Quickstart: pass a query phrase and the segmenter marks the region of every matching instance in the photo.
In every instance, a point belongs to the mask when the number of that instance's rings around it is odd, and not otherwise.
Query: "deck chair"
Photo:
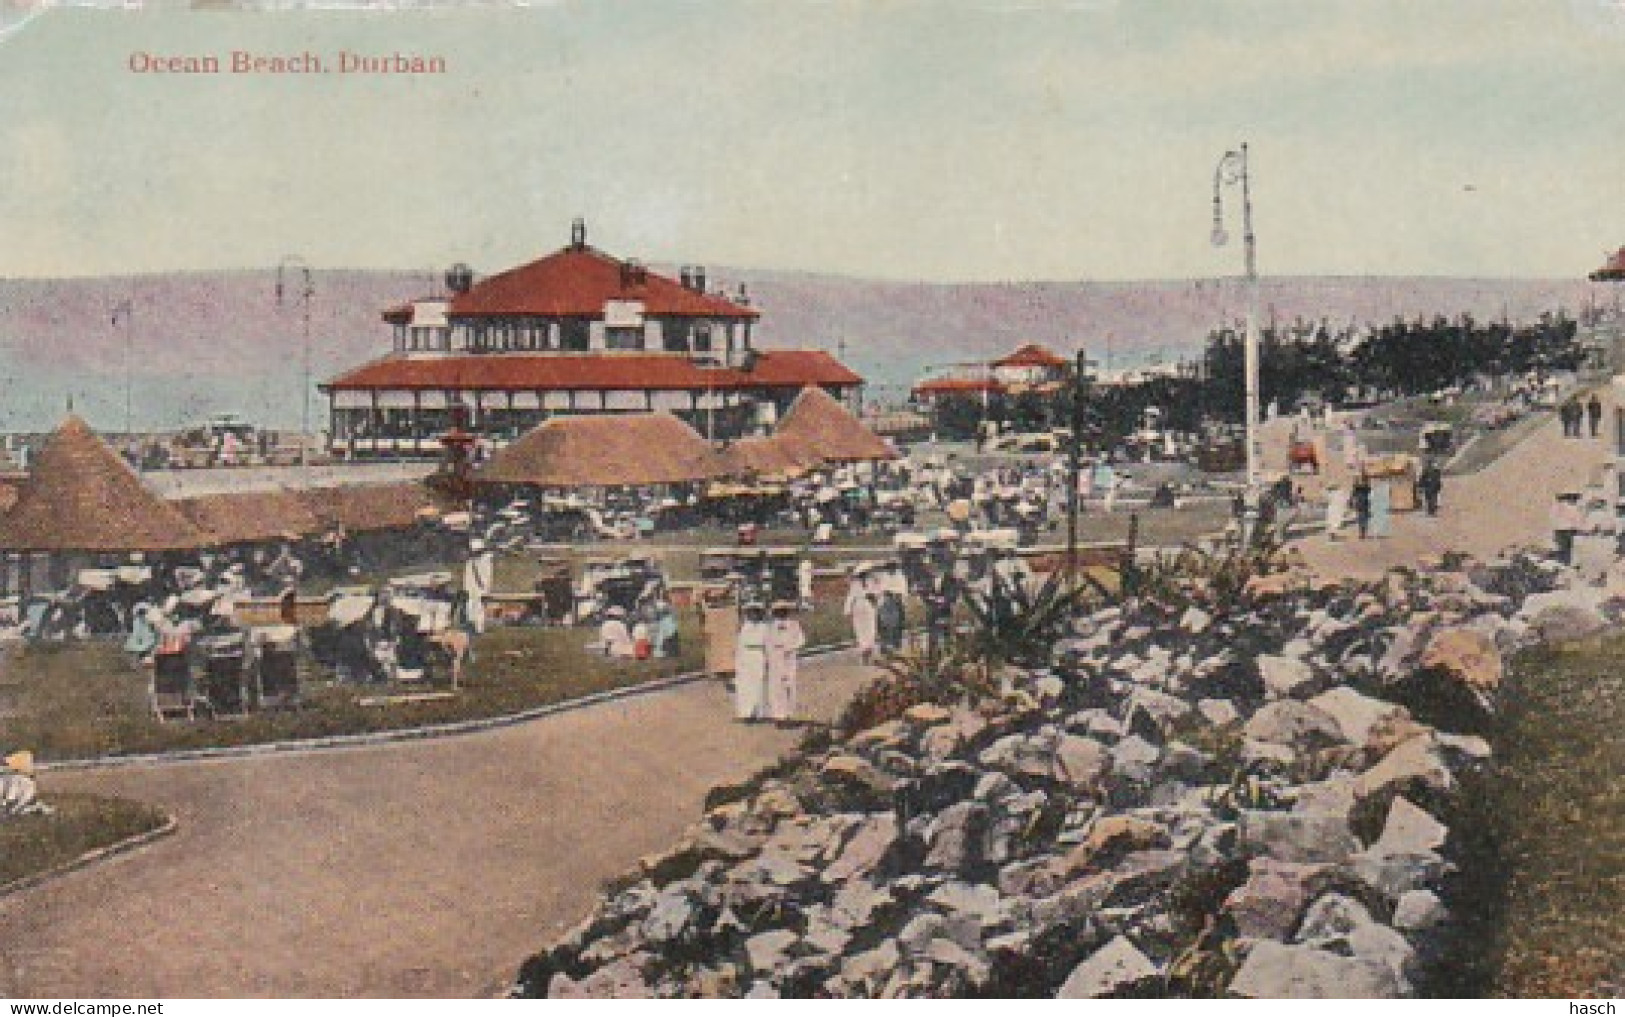
[[[173,716],[179,716],[189,721],[195,719],[197,697],[186,652],[174,653],[161,653],[154,656],[150,696],[154,716],[160,722],[165,722]]]
[[[264,627],[253,630],[254,661],[253,666],[253,682],[257,706],[261,709],[277,709],[292,708],[299,705],[301,693],[298,653],[298,629],[290,625]]]

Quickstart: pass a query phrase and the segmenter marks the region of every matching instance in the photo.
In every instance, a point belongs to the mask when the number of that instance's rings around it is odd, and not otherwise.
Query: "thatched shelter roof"
[[[318,521],[321,529],[341,527],[350,533],[409,528],[426,515],[437,514],[446,509],[427,485],[416,481],[358,484],[309,489],[301,494],[303,502]]]
[[[737,440],[722,453],[730,475],[787,476],[799,473],[818,465],[818,461],[799,455],[788,445],[772,437],[748,437]]]
[[[282,490],[278,491],[250,491],[203,495],[176,499],[173,503],[189,520],[218,544],[256,543],[311,534],[323,529],[322,523],[308,503],[305,492]]]
[[[475,482],[561,488],[637,486],[702,480],[727,474],[728,464],[699,433],[668,412],[606,415],[553,417],[495,454],[474,476]]]
[[[803,389],[778,425],[773,438],[791,453],[804,461],[811,459],[831,463],[895,459],[899,456],[891,446],[872,432],[837,400],[822,388],[810,386]]]
[[[69,416],[32,459],[28,476],[18,485],[16,503],[0,519],[0,550],[46,552],[124,552],[192,549],[210,544],[209,538],[172,505],[146,487],[125,461],[95,435],[80,417]]]

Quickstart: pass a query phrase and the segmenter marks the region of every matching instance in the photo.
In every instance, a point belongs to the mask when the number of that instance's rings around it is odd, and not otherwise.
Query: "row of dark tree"
[[[1465,313],[1455,318],[1401,320],[1360,329],[1298,323],[1266,326],[1260,333],[1260,401],[1286,413],[1306,402],[1341,404],[1422,394],[1486,380],[1575,369],[1585,358],[1572,317],[1548,313],[1532,324],[1480,323]],[[1243,416],[1244,330],[1238,326],[1213,330],[1200,361],[1183,364],[1177,374],[1149,378],[1129,385],[1086,385],[1085,427],[1109,447],[1140,428],[1149,407],[1159,409],[1161,426],[1194,433],[1214,425],[1239,424]],[[1053,390],[940,396],[934,403],[937,433],[960,438],[973,438],[984,421],[998,421],[1006,431],[1033,432],[1068,426],[1072,418],[1072,386],[1064,383]]]

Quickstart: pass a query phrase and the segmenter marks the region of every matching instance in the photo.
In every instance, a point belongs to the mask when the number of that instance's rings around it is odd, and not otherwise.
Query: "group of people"
[[[1583,438],[1588,424],[1590,438],[1599,438],[1603,412],[1603,406],[1599,395],[1594,392],[1583,403],[1579,394],[1572,395],[1559,406],[1559,416],[1565,437]]]
[[[865,562],[853,567],[842,611],[850,620],[856,646],[864,663],[871,663],[879,657],[893,656],[901,650],[907,623],[905,598],[908,592],[908,584],[899,566]]]
[[[796,616],[797,605],[789,601],[774,602],[770,607],[756,600],[743,605],[733,655],[735,717],[743,723],[771,722],[784,727],[796,721],[799,654],[806,644],[805,632]]]
[[[663,594],[640,602],[630,612],[622,606],[611,606],[605,610],[599,629],[598,644],[605,655],[613,658],[641,660],[676,657],[680,651],[679,624],[675,609]]]

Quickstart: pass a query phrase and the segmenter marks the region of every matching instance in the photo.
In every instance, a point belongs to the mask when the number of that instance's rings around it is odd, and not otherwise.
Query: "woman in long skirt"
[[[1348,492],[1338,485],[1329,485],[1326,491],[1327,501],[1326,505],[1325,530],[1328,539],[1336,539],[1345,524],[1348,508]]]
[[[869,663],[873,658],[877,637],[877,617],[878,597],[869,589],[867,568],[853,573],[851,584],[843,608],[844,612],[851,620],[855,642],[864,663]]]
[[[1374,537],[1388,537],[1391,532],[1391,486],[1386,480],[1377,480],[1372,485],[1370,534]]]
[[[765,718],[767,708],[767,697],[769,626],[763,606],[759,604],[749,604],[743,610],[743,618],[738,632],[734,656],[734,690],[736,718],[742,721],[752,722]]]
[[[794,616],[795,605],[786,601],[773,604],[773,619],[769,628],[767,652],[766,717],[781,724],[794,718],[797,701],[798,656],[807,641],[800,623]]]

